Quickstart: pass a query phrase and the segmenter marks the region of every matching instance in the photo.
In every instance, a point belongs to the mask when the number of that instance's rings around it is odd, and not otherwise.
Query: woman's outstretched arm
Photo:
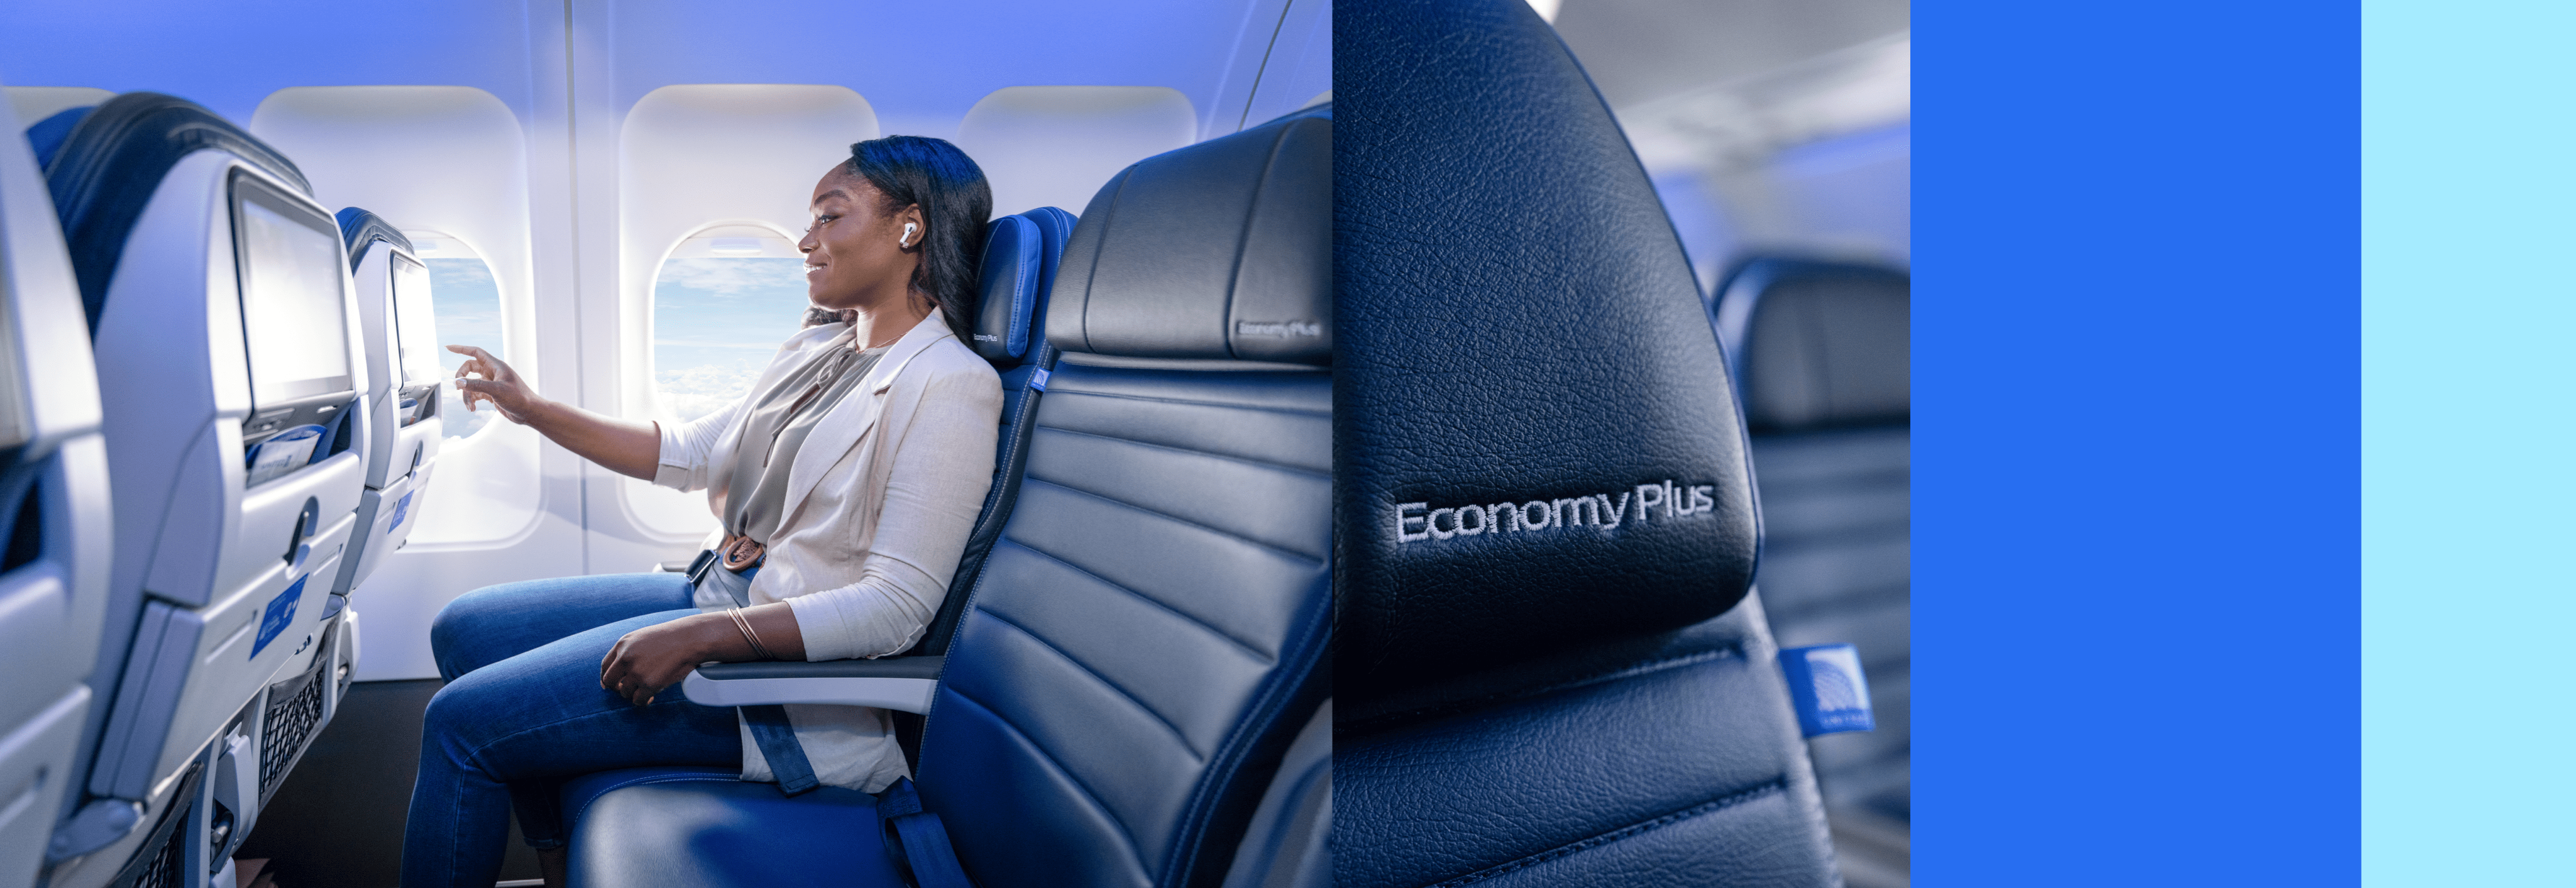
[[[655,476],[661,438],[657,424],[612,418],[538,396],[514,370],[479,347],[451,345],[446,349],[469,357],[458,370],[455,382],[469,411],[479,402],[491,405],[507,420],[528,426],[576,454],[620,474],[651,481]]]

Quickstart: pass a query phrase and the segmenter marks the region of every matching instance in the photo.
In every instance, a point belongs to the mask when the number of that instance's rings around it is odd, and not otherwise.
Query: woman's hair
[[[944,314],[946,322],[961,341],[970,341],[980,300],[977,277],[992,210],[991,190],[979,166],[948,140],[916,136],[891,136],[852,144],[848,171],[865,179],[884,199],[880,212],[893,213],[908,205],[919,205],[927,228],[919,245],[921,258],[910,287],[928,296]]]

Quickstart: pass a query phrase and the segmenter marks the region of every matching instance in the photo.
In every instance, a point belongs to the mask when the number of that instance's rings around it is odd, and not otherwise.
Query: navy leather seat
[[[1714,307],[1720,335],[1739,371],[1766,531],[1759,584],[1774,634],[1783,646],[1854,642],[1866,672],[1876,729],[1815,737],[1810,745],[1846,880],[1856,888],[1906,883],[1910,822],[1908,494],[1909,483],[1908,278],[1902,271],[1867,265],[1765,258],[1744,263],[1718,288]]]
[[[1342,335],[1336,382],[1337,666],[1333,856],[1339,886],[1602,885],[1823,886],[1837,881],[1815,780],[1752,583],[1760,531],[1741,422],[1720,351],[1680,245],[1638,161],[1589,81],[1547,24],[1522,2],[1394,0],[1336,9],[1336,101],[1348,151],[1336,156],[1336,272]]]
[[[1058,353],[1045,336],[1045,307],[1067,242],[1076,223],[1074,215],[1057,207],[1043,207],[991,221],[978,277],[983,296],[971,347],[996,367],[1005,394],[993,481],[942,603],[923,636],[903,657],[940,656],[951,644],[969,592],[1015,500],[1031,434],[1032,420]],[[908,761],[917,761],[922,721],[918,714],[894,711],[891,720]]]
[[[1000,371],[1005,398],[994,479],[945,600],[924,638],[905,656],[936,655],[946,651],[967,595],[1015,500],[1031,434],[1033,417],[1058,353],[1046,335],[1046,304],[1077,218],[1058,207],[1043,207],[993,220],[978,278],[984,294],[972,347]]]
[[[968,597],[938,682],[916,769],[923,805],[943,819],[965,870],[982,886],[1215,884],[1224,876],[1294,737],[1311,725],[1327,689],[1323,668],[1330,642],[1331,460],[1330,119],[1307,114],[1141,161],[1104,186],[1074,229],[1046,315],[1046,339],[1063,352],[1031,419],[1024,479]],[[651,775],[598,775],[567,786],[574,883],[603,885],[727,885],[821,880],[889,886],[867,797],[851,794],[783,801],[773,787],[671,769],[658,780],[600,790],[601,784]],[[758,664],[719,681],[705,668],[689,690],[849,669],[829,664]],[[817,832],[782,825],[820,806],[843,811]]]

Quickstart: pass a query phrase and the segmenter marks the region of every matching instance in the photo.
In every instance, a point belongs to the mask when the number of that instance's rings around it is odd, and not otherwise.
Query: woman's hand
[[[600,686],[640,706],[649,704],[661,690],[680,681],[702,663],[751,661],[759,659],[730,614],[718,613],[695,615],[635,630],[622,637],[603,660]],[[774,602],[739,610],[775,658],[800,662],[806,657],[802,634],[790,605]]]
[[[448,345],[446,350],[469,357],[457,371],[455,383],[468,410],[475,410],[478,401],[492,405],[505,418],[515,423],[526,424],[528,414],[542,401],[513,369],[481,348],[472,346]],[[468,374],[480,374],[477,379]]]
[[[551,440],[578,455],[618,473],[648,481],[655,479],[661,438],[658,423],[608,417],[539,397],[511,367],[475,346],[448,345],[447,350],[469,357],[459,368],[454,381],[468,410],[474,410],[478,401],[489,404],[511,422],[532,427]]]
[[[749,658],[747,646],[729,617],[721,614],[700,614],[638,629],[621,637],[604,659],[601,668],[601,686],[639,706],[649,704],[660,691],[683,679],[704,662]]]

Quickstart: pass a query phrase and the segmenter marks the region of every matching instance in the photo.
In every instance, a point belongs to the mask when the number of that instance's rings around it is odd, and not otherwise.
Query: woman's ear
[[[915,204],[908,206],[897,214],[895,224],[900,228],[899,246],[906,251],[918,250],[925,241],[928,235],[926,220],[919,205]]]

